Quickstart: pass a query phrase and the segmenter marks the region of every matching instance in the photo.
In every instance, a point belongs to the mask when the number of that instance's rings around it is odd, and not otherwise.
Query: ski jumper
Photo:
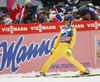
[[[75,28],[71,26],[67,27],[66,26],[62,28],[57,39],[56,40],[55,44],[54,44],[53,48],[55,48],[55,51],[54,52],[47,61],[41,71],[42,73],[46,74],[46,73],[48,70],[51,64],[57,60],[62,57],[66,58],[68,60],[82,72],[85,72],[86,70],[86,68],[82,66],[84,65],[81,64],[73,58],[73,55],[69,56],[66,54],[67,50],[69,49],[73,49],[74,45],[75,45],[76,37],[76,32],[77,32]]]

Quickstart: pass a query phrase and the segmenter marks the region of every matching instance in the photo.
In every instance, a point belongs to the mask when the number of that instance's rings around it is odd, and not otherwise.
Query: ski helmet
[[[69,19],[69,24],[70,22],[69,26],[71,23],[71,21],[75,20],[74,19],[72,15],[70,14],[68,14],[64,16],[64,20]]]
[[[64,16],[64,19],[70,19],[72,21],[74,19],[72,15],[70,14],[68,14]]]

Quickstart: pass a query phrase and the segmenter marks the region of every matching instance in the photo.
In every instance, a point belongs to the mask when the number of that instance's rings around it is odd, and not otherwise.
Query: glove
[[[68,49],[66,54],[69,56],[73,55],[72,54],[72,50],[70,49]]]
[[[54,52],[55,48],[52,48],[50,54],[52,55]]]

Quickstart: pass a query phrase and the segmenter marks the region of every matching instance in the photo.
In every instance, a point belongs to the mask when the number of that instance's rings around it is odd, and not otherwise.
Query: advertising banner
[[[57,37],[58,33],[58,32],[54,33],[42,33],[32,34],[16,35],[1,35],[0,38],[0,74],[11,73],[25,73],[34,71],[36,72],[41,70],[47,60],[50,56],[50,51],[52,48]],[[77,61],[78,61],[83,64],[86,68],[88,67],[92,67],[92,64],[91,55],[89,51],[89,48],[85,48],[85,46],[83,42],[81,41],[84,39],[78,37],[83,36],[82,35],[84,34],[83,38],[85,35],[86,37],[86,33],[78,33],[79,36],[77,37],[77,41],[75,47],[73,51],[73,55]],[[50,67],[48,71],[60,71],[77,70],[75,66],[72,65],[69,61],[64,58],[60,58],[60,59],[53,63]],[[88,35],[85,40],[89,42]],[[87,46],[91,46],[87,43],[86,44]],[[86,55],[84,52],[85,50],[87,53]],[[86,57],[88,58],[85,58],[87,54],[90,54]],[[81,50],[84,50],[82,54],[81,51]],[[81,42],[80,43],[80,44],[77,43]]]
[[[86,21],[86,30],[98,30],[99,29],[100,31],[100,21],[96,20],[98,21]]]
[[[56,32],[60,32],[60,30],[64,25],[64,23],[62,22],[58,23],[44,23],[30,24],[19,24],[5,25],[0,25],[0,35],[5,35],[9,34],[7,35],[12,34],[10,35],[17,34],[23,34],[38,33],[47,33]],[[77,30],[78,31],[85,31],[86,30],[85,27],[85,22],[73,22],[73,24],[72,24]]]
[[[99,67],[100,69],[100,35],[95,35],[95,63],[96,67]]]
[[[82,22],[73,22],[72,24],[77,30],[78,31],[85,31],[86,29],[86,25],[85,27],[86,23],[85,21],[80,21]]]

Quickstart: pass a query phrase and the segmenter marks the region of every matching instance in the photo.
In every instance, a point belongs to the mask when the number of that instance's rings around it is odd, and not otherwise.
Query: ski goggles
[[[70,19],[64,19],[64,21],[70,22]]]

